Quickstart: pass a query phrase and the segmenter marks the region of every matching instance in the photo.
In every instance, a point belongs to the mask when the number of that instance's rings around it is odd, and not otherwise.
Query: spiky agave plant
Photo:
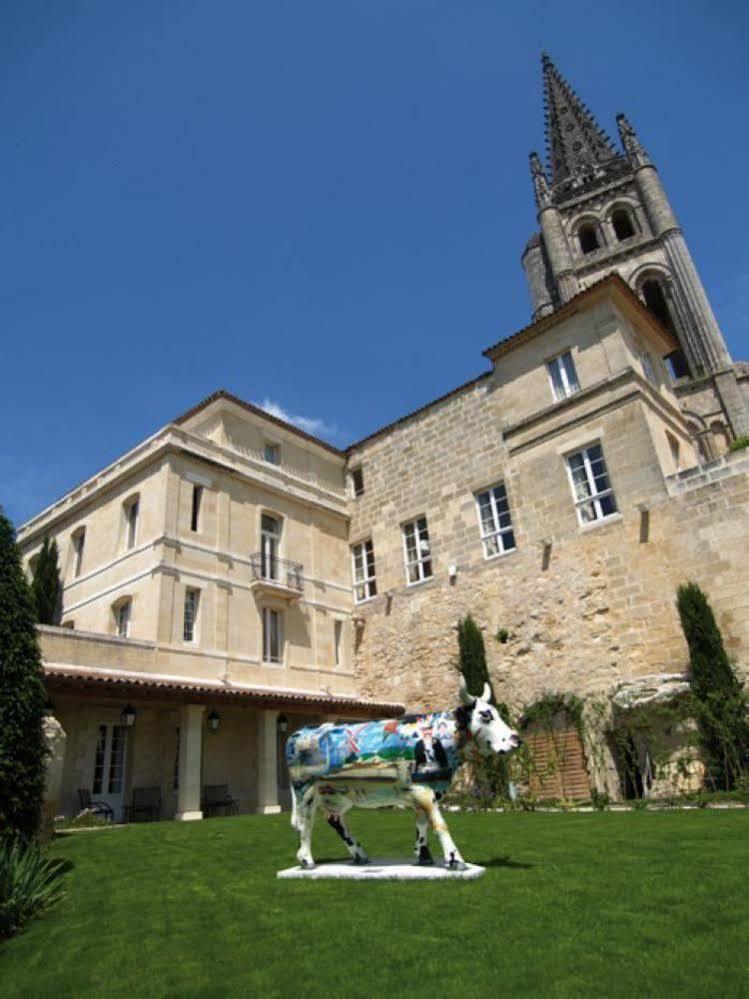
[[[64,860],[48,858],[37,843],[26,841],[19,837],[0,838],[0,938],[14,934],[34,916],[40,914],[61,899],[66,892],[61,877],[70,866]]]

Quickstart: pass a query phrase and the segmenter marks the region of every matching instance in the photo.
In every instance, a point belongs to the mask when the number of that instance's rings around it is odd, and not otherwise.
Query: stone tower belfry
[[[530,153],[530,167],[540,227],[525,247],[522,260],[530,291],[534,321],[550,313],[596,281],[616,271],[677,338],[681,348],[670,359],[672,371],[683,387],[708,378],[733,435],[749,433],[747,405],[730,355],[680,227],[655,168],[627,117],[618,114],[619,151],[546,53],[542,57],[547,168],[536,153]]]

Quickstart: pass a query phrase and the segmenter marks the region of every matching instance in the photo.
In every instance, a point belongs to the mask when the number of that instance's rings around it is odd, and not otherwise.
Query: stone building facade
[[[749,539],[749,451],[728,452],[729,441],[746,431],[745,396],[749,370],[730,357],[658,178],[627,121],[619,121],[624,153],[618,154],[547,58],[543,61],[550,135],[551,175],[532,159],[540,228],[523,257],[533,302],[533,324],[484,351],[489,366],[480,376],[342,452],[222,390],[212,395],[21,527],[19,539],[29,573],[44,537],[55,537],[62,555],[64,583],[61,626],[40,628],[47,683],[65,733],[60,809],[75,812],[81,789],[109,803],[119,817],[139,788],[158,795],[162,816],[200,818],[207,788],[227,787],[241,810],[274,811],[286,802],[287,785],[280,757],[287,732],[311,720],[362,718],[451,705],[457,688],[457,622],[469,612],[483,626],[494,690],[517,713],[551,692],[601,706],[598,744],[575,747],[590,786],[615,796],[632,792],[619,750],[602,732],[623,729],[640,794],[664,789],[677,771],[653,773],[651,737],[631,728],[632,710],[650,712],[675,760],[684,750],[684,732],[660,711],[684,693],[687,653],[674,605],[677,585],[693,579],[706,589],[740,671],[749,665],[749,598],[745,584]],[[681,784],[699,779],[694,767],[679,771]]]

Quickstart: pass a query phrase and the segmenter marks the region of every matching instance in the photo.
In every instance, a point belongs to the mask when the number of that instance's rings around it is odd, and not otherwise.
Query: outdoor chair
[[[160,787],[147,787],[143,788],[133,788],[132,795],[132,804],[126,808],[126,814],[128,821],[137,822],[140,815],[147,820],[154,821],[160,818],[162,802]]]
[[[223,808],[226,815],[239,813],[239,802],[230,795],[228,784],[226,785],[214,785],[204,786],[201,807],[206,817],[216,813]]]
[[[87,810],[97,815],[102,815],[107,821],[114,821],[114,813],[112,808],[107,803],[92,800],[91,790],[85,789],[78,789],[79,802],[81,810]]]

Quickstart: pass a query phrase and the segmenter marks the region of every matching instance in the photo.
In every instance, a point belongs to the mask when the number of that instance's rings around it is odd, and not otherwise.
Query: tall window
[[[269,463],[275,465],[280,465],[280,446],[277,444],[265,443],[264,448],[264,460]]]
[[[673,332],[674,328],[673,322],[669,306],[661,282],[653,278],[644,282],[642,286],[642,292],[646,305],[661,323],[668,329]]]
[[[629,211],[620,207],[614,211],[611,217],[612,224],[617,240],[622,241],[635,235],[635,229]]]
[[[418,583],[432,577],[433,574],[430,543],[426,517],[422,517],[403,525],[403,536],[407,581],[410,584]]]
[[[279,565],[278,565],[281,525],[280,520],[264,513],[261,517],[261,574],[263,579],[276,581],[279,577]]]
[[[109,726],[102,724],[98,729],[92,786],[92,793],[96,795],[103,794],[118,794],[122,791],[124,771],[126,735],[126,729],[121,726]]]
[[[582,253],[587,254],[594,251],[599,248],[599,241],[595,226],[591,222],[580,227],[578,233],[578,237]]]
[[[580,387],[571,353],[569,350],[547,362],[554,400],[560,401],[571,396],[579,391]]]
[[[658,381],[650,354],[645,351],[639,351],[640,362],[646,379],[653,385],[657,387]]]
[[[363,470],[361,466],[360,466],[351,470],[351,485],[353,496],[356,497],[363,495],[364,491],[364,483]]]
[[[183,621],[183,639],[186,643],[195,641],[197,619],[199,606],[200,590],[188,587],[185,594]]]
[[[611,486],[601,445],[597,443],[568,456],[567,463],[569,477],[580,523],[585,524],[606,518],[617,512],[616,500]]]
[[[377,595],[377,587],[375,575],[375,559],[372,539],[370,539],[352,547],[352,557],[354,588],[355,602],[360,603]]]
[[[129,501],[125,507],[126,533],[126,547],[129,549],[135,546],[137,536],[137,532],[139,512],[139,498]]]
[[[118,637],[125,638],[129,637],[130,632],[132,605],[132,600],[128,598],[120,601],[114,608],[116,627],[116,632]]]
[[[340,666],[342,662],[342,644],[343,622],[337,619],[334,623],[334,662],[336,667]]]
[[[72,538],[73,550],[73,572],[75,578],[81,574],[86,532],[84,527],[80,527],[74,534]]]
[[[482,542],[485,558],[489,558],[515,549],[515,542],[505,485],[500,483],[476,495]]]
[[[263,661],[273,663],[281,663],[281,613],[275,609],[265,607],[262,613],[263,639]]]
[[[198,532],[200,528],[200,519],[203,495],[203,486],[194,483],[192,494],[191,519],[191,531]]]

